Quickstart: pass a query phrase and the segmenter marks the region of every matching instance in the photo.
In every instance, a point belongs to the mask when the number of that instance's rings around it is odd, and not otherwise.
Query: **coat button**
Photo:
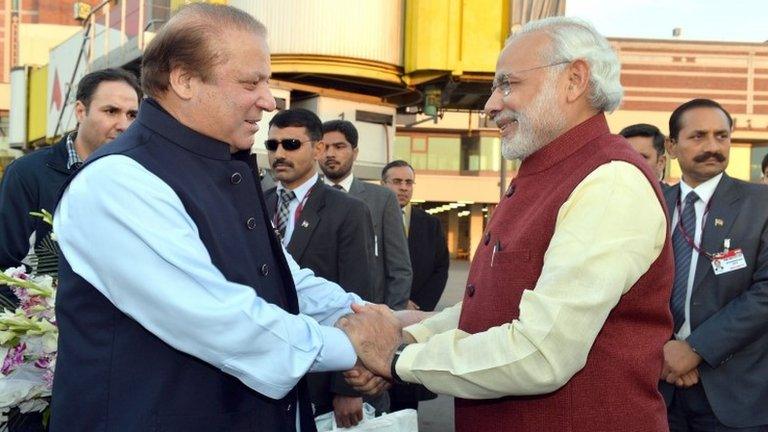
[[[260,269],[262,276],[267,276],[269,273],[269,268],[267,264],[263,264]]]
[[[483,239],[484,245],[488,245],[489,244],[491,239],[491,235],[490,232],[487,232],[484,237],[484,241]]]
[[[505,194],[506,197],[511,197],[515,192],[516,187],[515,186],[514,184],[511,184],[508,188]]]
[[[255,218],[251,217],[246,221],[246,225],[249,230],[251,230],[255,229],[256,225],[256,221]]]
[[[473,296],[475,292],[475,288],[474,284],[471,284],[471,283],[466,286],[466,291],[468,296],[471,297]]]
[[[293,405],[289,403],[290,404],[287,404],[286,408],[286,412],[291,412]]]
[[[242,180],[242,175],[238,172],[236,172],[231,176],[230,181],[231,183],[235,185],[239,184]]]

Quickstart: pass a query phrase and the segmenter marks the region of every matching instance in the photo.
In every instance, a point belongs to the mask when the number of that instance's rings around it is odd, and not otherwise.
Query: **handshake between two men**
[[[395,378],[393,374],[395,358],[395,353],[402,344],[416,342],[409,334],[403,332],[403,328],[421,321],[433,313],[411,310],[407,310],[394,312],[385,305],[371,304],[361,305],[353,304],[352,308],[355,313],[341,318],[336,325],[346,333],[352,343],[358,357],[358,361],[354,368],[344,373],[347,383],[356,390],[367,395],[376,395],[390,388]]]

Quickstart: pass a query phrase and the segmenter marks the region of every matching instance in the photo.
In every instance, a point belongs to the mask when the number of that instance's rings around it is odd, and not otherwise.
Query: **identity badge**
[[[712,255],[712,264],[715,274],[718,275],[747,267],[747,264],[741,249],[733,249]]]

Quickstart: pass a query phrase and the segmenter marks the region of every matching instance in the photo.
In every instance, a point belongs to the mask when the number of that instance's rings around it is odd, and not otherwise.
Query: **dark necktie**
[[[671,299],[671,307],[674,323],[674,331],[677,332],[685,321],[685,305],[687,294],[687,289],[693,248],[680,229],[681,225],[691,242],[693,242],[695,237],[695,227],[696,221],[695,208],[694,204],[699,198],[695,192],[691,191],[686,197],[684,206],[680,215],[680,223],[676,225],[673,234],[672,240],[674,252],[675,268],[675,276]]]
[[[286,229],[289,216],[289,207],[290,203],[295,197],[295,192],[284,189],[280,189],[279,192],[280,199],[277,214],[277,225],[276,227],[282,240],[285,236]]]
[[[342,185],[338,184],[334,184],[332,187],[338,190],[340,190],[344,192],[345,192],[345,190]]]

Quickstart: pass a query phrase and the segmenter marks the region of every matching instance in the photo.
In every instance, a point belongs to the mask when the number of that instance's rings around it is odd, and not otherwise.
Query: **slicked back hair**
[[[171,71],[179,67],[191,74],[195,74],[204,82],[212,82],[214,67],[227,61],[229,53],[225,52],[221,47],[228,31],[243,31],[250,32],[266,38],[266,29],[263,24],[244,11],[230,6],[202,3],[194,3],[183,7],[166,23],[148,45],[142,58],[142,74],[141,83],[145,93],[153,97],[158,97],[168,91]]]
[[[693,99],[677,107],[670,116],[669,125],[670,139],[678,140],[679,132],[683,128],[682,117],[687,111],[697,108],[715,108],[721,110],[725,115],[728,121],[729,128],[733,128],[733,121],[731,116],[720,104],[713,100],[709,99]]]
[[[304,127],[310,140],[315,141],[321,140],[323,134],[322,127],[322,123],[318,116],[313,112],[302,108],[291,108],[291,109],[280,111],[270,120],[269,125],[270,128],[274,126],[281,129],[289,127]]]
[[[323,134],[336,131],[344,135],[346,140],[348,141],[353,148],[357,148],[358,142],[358,132],[354,124],[349,121],[343,120],[331,120],[323,123]]]
[[[649,124],[641,123],[627,126],[618,133],[625,138],[642,137],[652,138],[652,144],[659,157],[665,153],[665,137],[661,131],[655,126]]]
[[[133,74],[123,69],[117,68],[108,68],[89,73],[82,77],[77,86],[76,100],[81,102],[86,107],[86,113],[89,109],[93,96],[101,83],[106,82],[123,82],[130,86],[136,93],[139,102],[142,98],[142,92],[137,79]]]
[[[394,160],[385,165],[382,170],[381,177],[382,181],[387,181],[387,175],[388,171],[392,168],[401,167],[407,167],[411,169],[415,177],[415,171],[411,165],[407,162],[403,160]]]

